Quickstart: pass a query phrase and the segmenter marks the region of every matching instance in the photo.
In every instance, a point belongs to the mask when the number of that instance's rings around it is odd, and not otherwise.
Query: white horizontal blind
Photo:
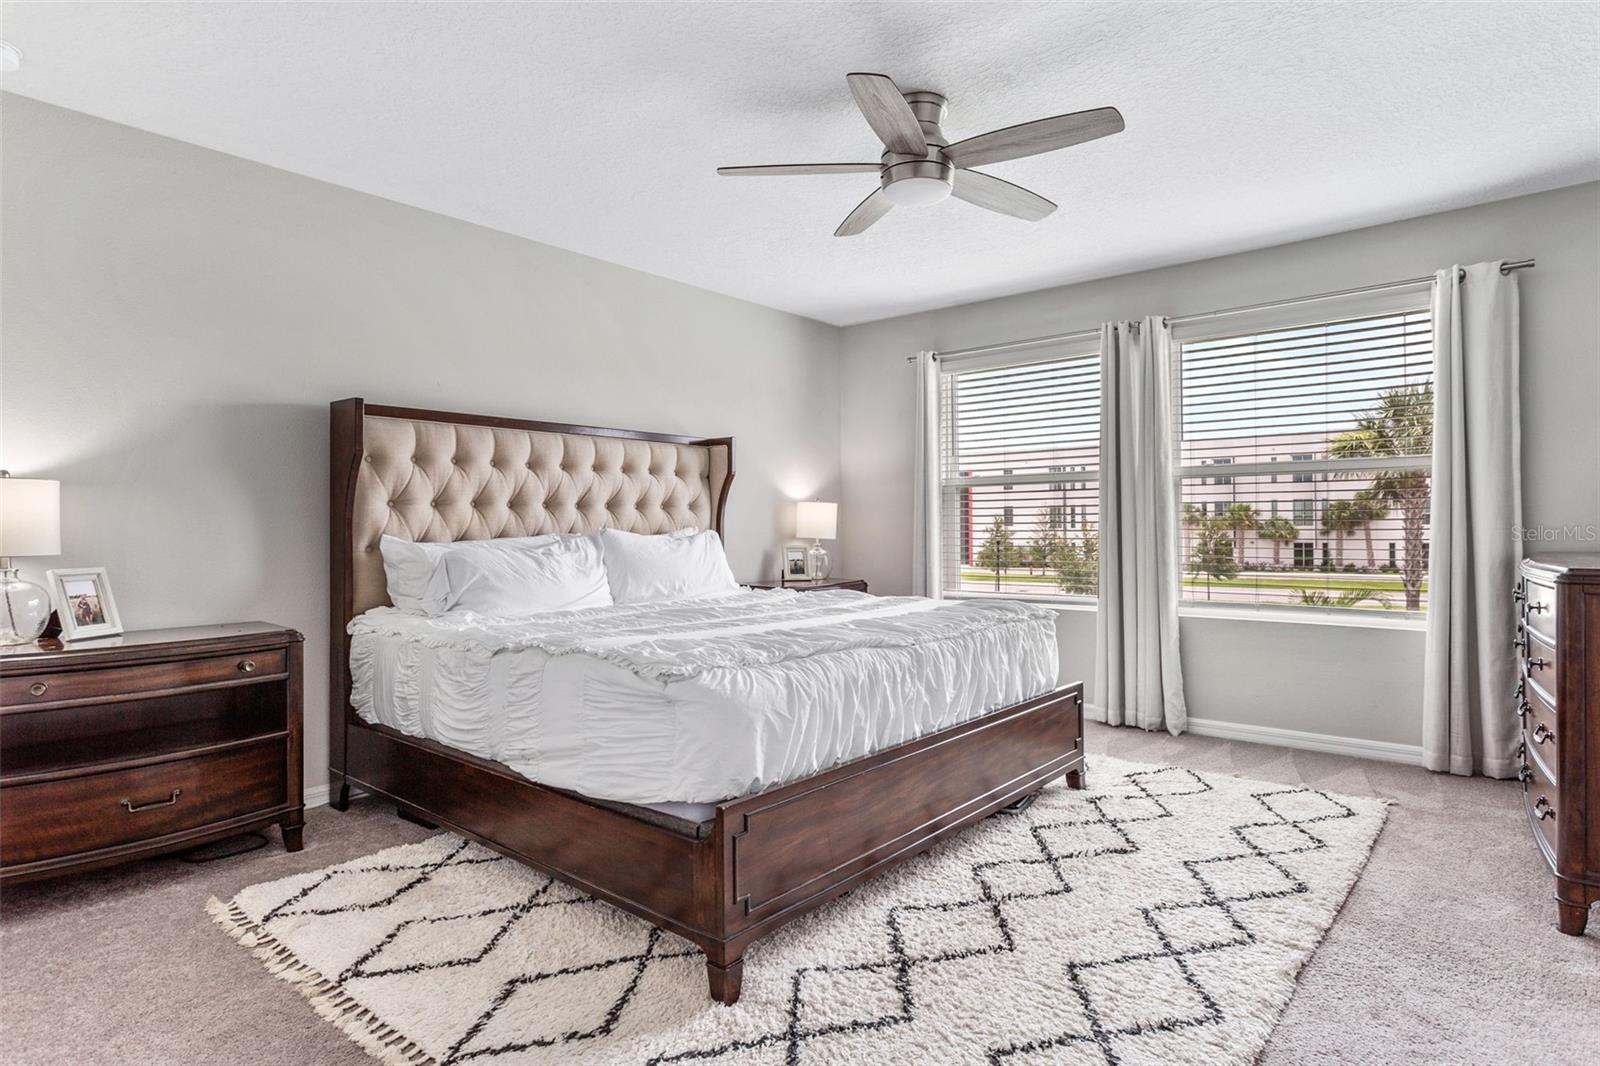
[[[1185,601],[1273,609],[1293,608],[1329,611],[1416,611],[1424,609],[1432,435],[1432,325],[1425,291],[1418,291],[1411,308],[1358,316],[1353,307],[1319,306],[1322,322],[1250,331],[1248,321],[1221,335],[1194,337],[1178,345],[1174,408]]]
[[[1073,344],[1054,343],[1021,353],[940,361],[940,584],[945,595],[1093,599],[1098,584],[1098,484],[1100,373],[1097,338]]]

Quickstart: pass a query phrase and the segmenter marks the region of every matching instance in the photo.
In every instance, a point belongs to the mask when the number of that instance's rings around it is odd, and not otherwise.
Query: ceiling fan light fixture
[[[930,160],[920,160],[892,165],[885,168],[882,175],[882,189],[884,197],[891,203],[898,206],[926,206],[942,201],[952,193],[953,168],[947,164]]]

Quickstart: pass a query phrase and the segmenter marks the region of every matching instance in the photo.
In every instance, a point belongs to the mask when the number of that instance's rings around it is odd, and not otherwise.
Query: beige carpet
[[[1582,1063],[1599,1047],[1600,916],[1581,941],[1555,932],[1548,874],[1542,875],[1513,784],[1439,777],[1417,769],[1192,737],[1174,738],[1094,727],[1089,748],[1140,761],[1172,764],[1397,801],[1368,865],[1335,925],[1302,973],[1298,988],[1260,1060],[1271,1066],[1306,1063]],[[221,862],[191,867],[167,858],[82,877],[8,889],[0,903],[0,1060],[9,1063],[314,1063],[370,1065],[366,1054],[314,1014],[291,985],[265,977],[259,963],[219,934],[202,907],[207,896],[230,897],[249,884],[316,869],[431,835],[373,804],[359,804],[344,816],[322,808],[308,815],[306,851],[288,856],[276,847]]]

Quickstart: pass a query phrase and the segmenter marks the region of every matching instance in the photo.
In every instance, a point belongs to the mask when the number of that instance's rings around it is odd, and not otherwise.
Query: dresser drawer
[[[282,806],[287,802],[285,742],[276,739],[225,751],[124,770],[0,788],[0,863],[14,865],[145,840]]]
[[[51,706],[79,701],[102,699],[125,699],[148,693],[283,674],[286,669],[286,655],[282,648],[234,655],[190,659],[126,667],[7,677],[0,680],[0,707],[12,710],[33,706]]]
[[[1557,861],[1557,820],[1560,816],[1561,797],[1558,785],[1548,778],[1538,759],[1529,757],[1524,764],[1524,777],[1525,803],[1530,821],[1535,828],[1542,849],[1552,865]]]
[[[1523,657],[1524,676],[1531,682],[1530,687],[1542,692],[1552,701],[1559,697],[1558,660],[1555,645],[1547,638],[1525,627],[1521,633],[1524,640]]]
[[[1556,629],[1557,595],[1553,586],[1531,581],[1524,581],[1523,588],[1525,599],[1523,614],[1527,627],[1534,630],[1549,641],[1554,642]]]
[[[1527,685],[1524,700],[1525,711],[1522,716],[1524,737],[1528,750],[1536,753],[1542,763],[1552,771],[1552,776],[1559,778],[1559,761],[1557,755],[1560,739],[1557,729],[1557,714],[1555,709],[1536,688]]]

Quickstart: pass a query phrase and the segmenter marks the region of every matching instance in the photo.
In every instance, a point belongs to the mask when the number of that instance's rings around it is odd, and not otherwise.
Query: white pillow
[[[462,542],[442,558],[443,582],[435,585],[438,594],[429,605],[443,611],[471,611],[486,615],[511,616],[609,606],[613,603],[598,543],[590,537],[549,537]]]
[[[427,610],[428,589],[433,579],[436,565],[455,544],[415,542],[384,534],[379,542],[389,596],[397,608],[416,610]]]
[[[620,604],[703,598],[737,591],[739,587],[730,569],[719,536],[713,531],[648,535],[605,529],[601,533],[605,570],[614,602]]]

